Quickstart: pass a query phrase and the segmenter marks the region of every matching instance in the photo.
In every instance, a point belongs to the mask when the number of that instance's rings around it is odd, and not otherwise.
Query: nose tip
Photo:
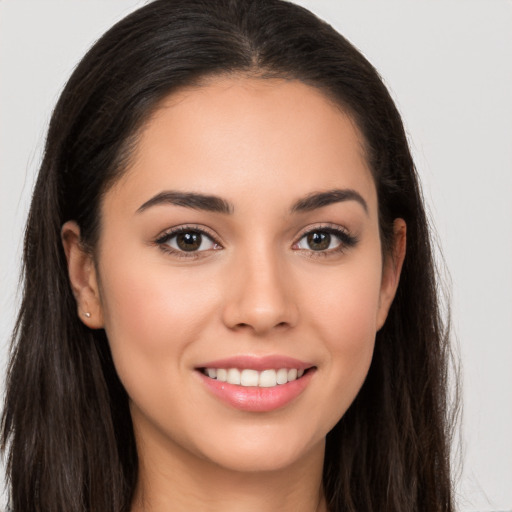
[[[293,325],[289,318],[285,320],[285,314],[279,315],[275,309],[270,304],[268,308],[251,308],[246,305],[238,304],[238,310],[232,317],[236,320],[226,322],[231,329],[240,330],[246,329],[251,330],[256,334],[261,335],[274,329],[284,329]]]
[[[247,263],[237,272],[232,276],[231,283],[224,309],[223,319],[226,326],[235,330],[252,330],[254,334],[261,335],[275,329],[285,329],[295,326],[298,320],[298,310],[292,288],[292,281],[286,278],[285,272],[268,262],[264,265],[260,263],[251,268]]]

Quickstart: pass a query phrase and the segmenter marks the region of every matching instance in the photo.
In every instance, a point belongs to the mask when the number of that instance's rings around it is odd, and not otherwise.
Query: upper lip
[[[303,361],[290,357],[282,355],[253,356],[251,355],[239,355],[226,358],[206,362],[197,366],[196,368],[222,368],[227,369],[231,368],[246,369],[252,369],[258,371],[262,371],[268,369],[278,369],[282,368],[291,369],[305,370],[314,366],[312,363]]]

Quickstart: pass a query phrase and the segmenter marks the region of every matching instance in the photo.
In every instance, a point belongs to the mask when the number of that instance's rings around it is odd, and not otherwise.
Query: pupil
[[[308,244],[312,250],[316,250],[316,251],[328,249],[331,240],[331,236],[329,233],[321,232],[313,232],[307,236]]]
[[[180,249],[184,251],[193,251],[197,250],[200,246],[202,241],[201,234],[192,232],[188,232],[186,233],[182,233],[177,236],[177,244]]]

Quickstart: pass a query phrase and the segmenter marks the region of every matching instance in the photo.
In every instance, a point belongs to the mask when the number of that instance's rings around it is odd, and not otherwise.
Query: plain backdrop
[[[444,256],[446,282],[451,284],[453,329],[462,364],[463,390],[463,414],[460,445],[454,446],[458,503],[460,512],[512,510],[512,94],[512,2],[498,0],[388,1],[334,0],[297,1],[317,13],[353,42],[379,70],[401,110],[424,189],[425,200]],[[67,77],[91,44],[116,21],[144,2],[132,0],[0,0],[0,372],[3,377],[7,359],[8,341],[19,297],[17,283],[24,223],[51,110]]]

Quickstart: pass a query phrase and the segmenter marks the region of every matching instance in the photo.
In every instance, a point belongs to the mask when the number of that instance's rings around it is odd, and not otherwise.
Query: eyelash
[[[169,230],[164,233],[155,240],[155,244],[164,252],[179,258],[195,259],[206,256],[203,253],[224,248],[217,240],[215,236],[203,227],[192,225],[184,225]],[[356,236],[350,234],[347,230],[335,225],[326,224],[309,228],[302,233],[292,247],[296,250],[307,253],[308,257],[316,258],[319,257],[328,257],[337,254],[342,254],[348,249],[356,246],[359,240]],[[180,234],[195,233],[207,238],[217,247],[199,251],[186,251],[178,250],[169,246],[169,242]],[[329,235],[334,235],[339,241],[339,245],[333,248],[325,250],[304,249],[296,247],[304,238],[315,233],[325,233]]]
[[[222,248],[221,244],[217,241],[215,236],[203,227],[191,225],[184,225],[169,230],[164,233],[155,240],[155,242],[159,247],[164,252],[180,258],[195,259],[205,255],[201,255],[207,251],[181,251],[173,248],[168,245],[171,240],[180,234],[189,233],[196,233],[207,238],[219,248],[209,250],[217,250]]]
[[[356,236],[350,234],[347,229],[331,224],[318,225],[320,226],[309,227],[298,237],[298,241],[292,245],[297,246],[306,236],[316,233],[324,233],[335,236],[339,241],[339,245],[333,248],[325,250],[320,250],[316,251],[312,249],[303,249],[297,248],[296,251],[304,251],[309,258],[327,257],[342,254],[348,250],[356,246],[359,240]]]

